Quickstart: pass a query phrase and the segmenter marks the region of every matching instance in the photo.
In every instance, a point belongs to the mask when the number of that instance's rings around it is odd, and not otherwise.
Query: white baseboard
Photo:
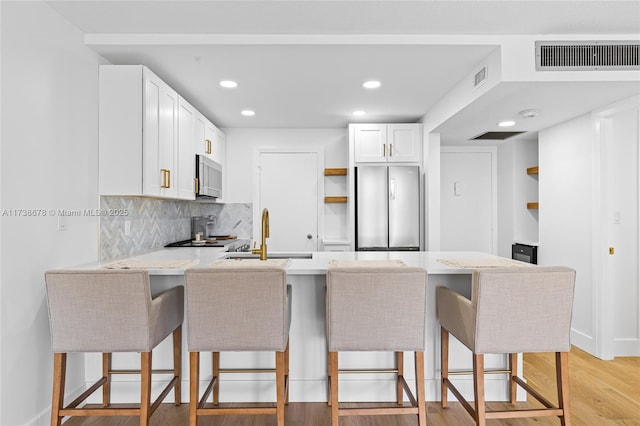
[[[25,424],[32,426],[49,426],[51,419],[51,408],[47,406],[43,411],[30,421]],[[65,397],[65,404],[69,403],[79,396],[81,393],[85,391],[85,387],[78,387]],[[63,422],[64,424],[68,419],[67,417]]]
[[[595,339],[591,336],[572,328],[570,338],[571,344],[595,356],[596,352],[595,345]]]
[[[614,356],[617,357],[640,356],[640,339],[615,339],[614,344]]]

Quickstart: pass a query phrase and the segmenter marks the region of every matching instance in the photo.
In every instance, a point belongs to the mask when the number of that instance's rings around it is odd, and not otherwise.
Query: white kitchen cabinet
[[[179,127],[179,95],[145,66],[137,65],[104,65],[100,67],[99,88],[99,191],[102,195],[147,196],[167,198],[193,198],[193,190],[189,196],[179,192],[179,166],[189,155],[193,158],[193,151],[187,143],[183,148],[179,143],[178,133]],[[185,175],[194,171],[185,170]]]
[[[354,160],[357,163],[370,162],[402,162],[413,163],[421,161],[422,132],[420,124],[353,124],[354,149]]]
[[[195,149],[197,154],[205,156],[221,164],[224,162],[224,153],[225,135],[212,123],[198,111],[196,118],[195,131],[196,135],[195,142]]]
[[[177,160],[177,180],[176,184],[178,193],[177,197],[181,199],[195,199],[194,176],[195,178],[195,149],[196,135],[195,130],[197,111],[185,100],[181,96],[179,98]]]

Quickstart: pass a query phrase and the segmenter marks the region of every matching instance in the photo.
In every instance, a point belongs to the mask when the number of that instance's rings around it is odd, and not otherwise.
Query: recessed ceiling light
[[[538,110],[532,109],[527,109],[529,110],[524,110],[519,112],[520,117],[525,118],[533,118],[537,117],[539,113]]]
[[[501,127],[510,127],[515,125],[516,124],[515,121],[509,120],[505,120],[507,121],[502,121],[498,123],[498,126]]]
[[[241,113],[242,115],[247,116],[254,116],[255,114],[256,113],[252,110],[242,110]]]
[[[357,116],[362,116],[366,115],[366,112],[361,110],[357,110],[352,113],[352,115]]]
[[[220,81],[220,86],[221,86],[225,88],[235,88],[238,86],[237,82],[230,80],[222,80],[224,81]]]
[[[372,80],[371,80],[363,83],[363,87],[368,89],[372,89],[379,88],[381,85],[380,81]]]

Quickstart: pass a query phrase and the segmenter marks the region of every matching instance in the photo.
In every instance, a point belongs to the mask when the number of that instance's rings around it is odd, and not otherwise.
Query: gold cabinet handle
[[[199,182],[198,178],[194,178],[195,184],[195,194],[198,194],[199,190]]]
[[[205,153],[207,154],[211,154],[211,140],[207,139],[204,141],[206,142],[206,146]]]
[[[393,155],[392,152],[392,144],[389,144],[389,156],[391,157]]]
[[[167,174],[167,184],[166,188],[171,188],[171,173],[169,169],[166,170]]]
[[[386,144],[384,144],[383,147],[383,157],[386,157]]]
[[[160,169],[162,178],[161,188],[166,188],[166,169]]]

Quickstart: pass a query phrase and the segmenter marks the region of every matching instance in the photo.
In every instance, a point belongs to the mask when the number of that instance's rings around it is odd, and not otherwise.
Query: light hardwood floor
[[[569,356],[570,371],[571,415],[574,426],[608,426],[613,425],[640,426],[640,357],[617,358],[612,361],[602,361],[574,347]],[[555,403],[554,354],[526,354],[524,360],[524,375],[529,382]],[[290,403],[286,409],[286,426],[325,426],[330,424],[330,409],[325,403]],[[451,402],[449,408],[443,409],[436,402],[427,404],[428,424],[435,426],[445,425],[460,426],[473,425],[471,418],[459,403]],[[221,416],[217,417],[203,417],[198,421],[199,426],[266,426],[275,425],[275,416]],[[378,416],[354,418],[348,417],[340,419],[340,426],[417,426],[416,416]],[[151,426],[181,426],[188,424],[188,403],[176,408],[171,404],[162,404],[151,420]],[[138,424],[135,418],[122,417],[100,418],[74,418],[65,423],[66,426],[134,426]],[[558,418],[538,418],[532,419],[490,420],[488,425],[560,425]],[[538,407],[535,403],[524,402],[517,404],[523,407]],[[490,402],[489,407],[498,408],[509,404]]]

